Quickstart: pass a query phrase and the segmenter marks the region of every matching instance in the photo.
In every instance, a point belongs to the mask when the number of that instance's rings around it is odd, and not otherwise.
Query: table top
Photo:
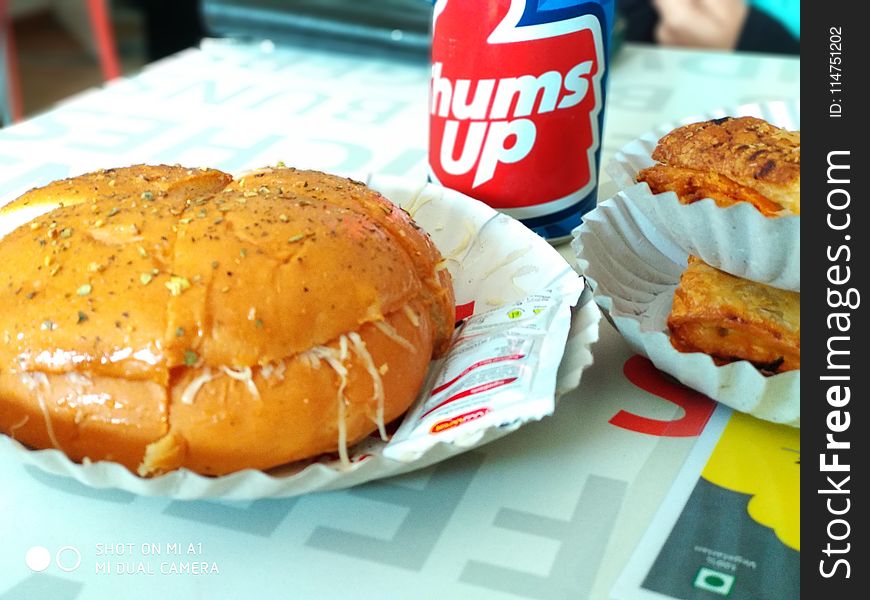
[[[665,598],[614,585],[631,561],[655,557],[631,557],[690,457],[715,405],[667,382],[631,351],[606,321],[602,321],[594,365],[584,373],[580,387],[560,402],[554,415],[497,441],[425,470],[343,491],[249,502],[176,501],[98,490],[15,463],[0,462],[0,598],[151,598],[161,593],[190,598],[247,597],[339,598],[372,595],[382,598]],[[297,49],[207,40],[202,46],[146,67],[141,74],[71,98],[52,110],[0,132],[0,202],[36,185],[96,168],[154,161],[211,166],[233,172],[280,161],[363,178],[369,172],[425,177],[428,69],[423,65]],[[677,50],[627,44],[612,62],[603,143],[603,162],[628,141],[662,123],[693,114],[745,103],[799,97],[799,59],[770,56]],[[28,549],[44,546],[55,561],[42,572],[33,572]],[[614,189],[603,174],[598,197],[606,198]]]

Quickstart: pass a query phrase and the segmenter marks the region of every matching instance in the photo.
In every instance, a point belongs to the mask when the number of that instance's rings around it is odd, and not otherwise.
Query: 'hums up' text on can
[[[435,3],[433,26],[429,153],[430,177],[446,187],[458,190],[518,219],[551,242],[566,240],[587,211],[595,207],[604,103],[609,33],[613,17],[613,0],[439,0]]]

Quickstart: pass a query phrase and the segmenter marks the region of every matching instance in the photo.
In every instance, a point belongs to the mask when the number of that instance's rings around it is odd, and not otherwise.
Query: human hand
[[[746,0],[652,0],[659,14],[659,22],[655,32],[656,41],[660,44],[665,45],[725,49],[733,49],[737,43],[749,10]]]

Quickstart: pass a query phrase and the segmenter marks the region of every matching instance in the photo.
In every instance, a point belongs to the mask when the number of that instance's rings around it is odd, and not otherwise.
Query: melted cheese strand
[[[212,374],[210,368],[206,367],[203,373],[194,379],[187,385],[182,394],[180,400],[183,403],[188,405],[193,404],[195,398],[202,386],[215,378]]]
[[[25,415],[21,421],[12,425],[10,428],[9,433],[11,439],[15,440],[15,432],[26,424],[29,420],[29,415]]]
[[[422,207],[431,202],[432,198],[430,197],[424,197],[422,193],[424,189],[420,189],[412,199],[403,208],[413,220],[417,213]]]
[[[503,257],[502,260],[497,262],[481,276],[481,280],[487,279],[497,271],[505,267],[512,262],[530,252],[531,246],[526,246],[525,248],[517,249]]]
[[[461,256],[470,246],[478,233],[473,224],[470,220],[466,219],[462,221],[465,228],[465,235],[462,239],[446,257],[445,255],[445,262],[452,260],[460,264],[461,264]]]
[[[259,400],[260,396],[258,389],[252,377],[252,371],[250,367],[234,368],[223,366],[220,368],[226,375],[235,380],[244,382],[251,396]]]
[[[314,349],[310,349],[304,352],[303,352],[298,355],[301,362],[306,366],[310,368],[320,368],[320,360],[316,353],[312,351]]]
[[[383,333],[397,343],[413,352],[416,352],[416,348],[406,339],[401,336],[390,324],[385,321],[376,321],[372,324],[379,329]]]
[[[50,390],[50,384],[46,375],[40,372],[22,373],[21,378],[23,383],[31,392],[35,392],[36,397],[45,422],[47,434],[54,448],[63,451],[56,437],[53,426],[50,413],[49,412],[43,395],[39,388],[44,388]]]
[[[317,359],[323,359],[336,373],[341,378],[337,394],[338,408],[338,450],[341,463],[346,466],[350,465],[347,447],[347,438],[345,408],[346,399],[343,394],[346,388],[348,372],[341,359],[343,353],[346,358],[347,348],[347,338],[342,334],[341,339],[343,352],[324,346],[315,346],[308,351]]]
[[[282,359],[277,361],[269,362],[261,366],[261,374],[265,379],[270,380],[273,376],[280,381],[284,381],[286,365]]]
[[[372,379],[373,389],[373,397],[377,403],[376,416],[376,422],[380,436],[383,441],[388,441],[384,420],[384,407],[385,399],[383,382],[372,357],[366,347],[365,343],[361,338],[357,332],[351,332],[348,336],[353,346],[354,351],[361,360]]]
[[[517,284],[516,280],[521,277],[538,271],[537,267],[528,264],[519,268],[511,277],[511,283],[514,288],[520,295],[524,296],[528,294],[527,290]]]
[[[81,393],[81,389],[85,388],[89,388],[93,386],[93,383],[90,377],[86,374],[75,372],[71,372],[67,374],[67,378],[77,389],[77,391]]]
[[[420,316],[407,304],[403,306],[403,311],[405,315],[411,323],[415,328],[420,326]]]

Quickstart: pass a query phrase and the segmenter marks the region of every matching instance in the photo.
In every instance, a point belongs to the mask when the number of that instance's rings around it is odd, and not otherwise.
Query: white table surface
[[[246,503],[182,502],[93,489],[9,461],[0,464],[0,600],[23,598],[359,598],[606,598],[697,438],[648,435],[609,423],[621,411],[665,421],[681,417],[681,408],[632,384],[622,373],[631,352],[605,320],[594,349],[595,364],[585,373],[580,388],[560,403],[554,416],[489,445],[423,471],[345,491]],[[139,75],[75,97],[48,112],[0,132],[0,203],[38,184],[97,168],[152,161],[211,166],[234,172],[279,161],[359,177],[373,171],[421,177],[425,175],[427,67],[296,49],[265,52],[260,48],[208,41],[205,45],[148,67]],[[627,45],[612,63],[603,147],[604,161],[625,143],[660,123],[725,106],[799,97],[799,59],[675,50]],[[54,552],[73,545],[83,557],[78,569],[64,571],[56,564],[37,574],[25,566],[26,551],[40,545]],[[161,563],[199,562],[217,565],[218,574],[160,574]],[[150,568],[155,574],[98,573],[105,560],[121,562],[125,569]],[[100,545],[132,544],[132,554],[101,557]],[[612,192],[612,184],[603,175],[600,198]],[[160,557],[142,554],[152,543],[162,550]],[[168,556],[166,544],[178,543],[182,553]],[[61,552],[61,565],[70,567],[71,550]]]

